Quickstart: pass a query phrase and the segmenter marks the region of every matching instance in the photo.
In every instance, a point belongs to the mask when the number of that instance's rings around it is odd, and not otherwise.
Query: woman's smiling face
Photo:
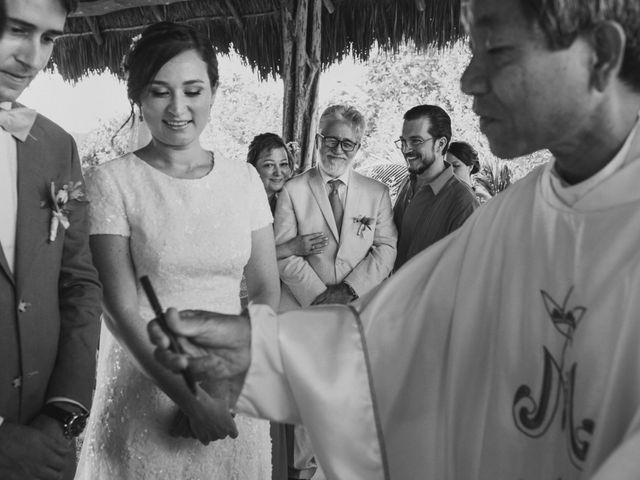
[[[258,156],[256,163],[256,168],[261,178],[268,196],[270,197],[275,193],[281,191],[286,181],[291,175],[291,168],[287,154],[283,147],[279,147],[262,151]]]
[[[177,55],[162,66],[155,77],[145,91],[141,98],[141,111],[144,119],[154,139],[167,146],[177,148],[185,148],[198,141],[201,133],[208,123],[214,93],[207,71],[207,66],[195,50],[188,50]]]

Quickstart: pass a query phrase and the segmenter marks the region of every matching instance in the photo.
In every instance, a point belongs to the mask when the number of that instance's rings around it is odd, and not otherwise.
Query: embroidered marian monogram
[[[560,426],[567,436],[567,448],[571,462],[580,471],[588,453],[590,439],[596,426],[592,419],[584,419],[576,426],[573,410],[574,400],[574,386],[577,373],[577,363],[565,364],[567,350],[571,345],[573,336],[587,309],[583,305],[568,309],[568,301],[573,289],[572,286],[565,298],[564,303],[560,306],[546,291],[541,291],[545,307],[553,325],[564,338],[560,359],[554,357],[544,345],[544,364],[542,384],[538,399],[534,398],[531,387],[523,383],[516,391],[513,402],[512,414],[517,428],[528,437],[537,438],[543,436],[552,424],[560,407]]]

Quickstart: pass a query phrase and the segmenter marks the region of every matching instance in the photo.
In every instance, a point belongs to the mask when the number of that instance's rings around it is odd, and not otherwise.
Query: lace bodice
[[[263,187],[255,170],[249,165],[218,158],[214,167],[208,175],[199,179],[177,179],[164,174],[131,153],[92,170],[87,176],[88,193],[90,198],[91,234],[115,234],[129,237],[136,276],[149,275],[162,305],[180,308],[205,308],[221,310],[225,313],[236,313],[239,307],[238,294],[242,271],[249,258],[251,243],[251,231],[265,226],[272,221]],[[144,296],[140,295],[142,312],[148,311],[147,317],[152,316]]]
[[[87,192],[90,202],[91,234],[121,235],[129,238],[130,250],[136,278],[148,274],[163,307],[215,310],[226,313],[238,313],[240,308],[239,293],[242,273],[251,253],[251,232],[269,224],[272,219],[264,189],[255,170],[250,165],[217,157],[212,171],[200,179],[178,179],[160,172],[133,154],[128,154],[94,169],[87,174]],[[239,438],[215,442],[206,448],[193,439],[174,439],[167,434],[170,422],[178,408],[137,367],[126,352],[104,327],[99,356],[97,386],[91,418],[79,464],[77,479],[225,479],[259,480],[270,476],[270,445],[267,422],[238,417]],[[138,284],[139,311],[144,320],[154,316]]]

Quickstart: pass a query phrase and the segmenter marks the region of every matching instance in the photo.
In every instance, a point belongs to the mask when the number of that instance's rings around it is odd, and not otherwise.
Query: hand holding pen
[[[156,316],[156,320],[164,332],[170,340],[170,349],[175,353],[185,354],[185,353],[176,336],[168,327],[166,323],[163,310],[152,286],[148,276],[141,276],[140,281],[141,285]],[[182,375],[190,391],[197,397],[197,389],[195,381],[189,371],[183,370]]]

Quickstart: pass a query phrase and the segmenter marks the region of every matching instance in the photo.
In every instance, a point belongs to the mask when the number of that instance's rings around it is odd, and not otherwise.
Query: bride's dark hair
[[[122,65],[123,71],[127,80],[127,92],[131,107],[130,115],[116,134],[135,116],[135,105],[140,106],[141,98],[145,90],[163,66],[174,57],[186,51],[195,51],[206,64],[208,76],[212,89],[218,85],[218,65],[216,55],[210,41],[198,31],[187,25],[168,22],[159,22],[146,28],[139,37],[133,39],[129,52],[125,55]]]

